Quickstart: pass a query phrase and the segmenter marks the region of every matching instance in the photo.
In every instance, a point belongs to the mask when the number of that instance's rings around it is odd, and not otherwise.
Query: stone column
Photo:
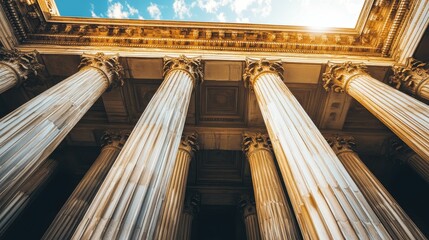
[[[43,162],[54,150],[86,112],[109,86],[119,84],[121,80],[120,74],[121,68],[116,57],[112,58],[100,54],[95,55],[83,55],[79,72],[64,80],[23,105],[0,120],[0,198],[5,202],[11,202],[15,193],[15,187],[25,183],[27,179]],[[0,204],[0,214],[7,210],[4,205]]]
[[[428,183],[429,183],[429,161],[426,161],[418,155],[401,141],[398,139],[392,143],[393,147],[396,152],[395,156],[403,162],[407,164],[415,171]]]
[[[181,215],[178,232],[177,239],[184,240],[189,240],[191,239],[192,229],[192,225],[194,217],[197,214],[199,210],[200,200],[200,195],[197,193],[192,193],[186,195],[183,211]]]
[[[30,74],[36,75],[43,67],[43,65],[39,64],[37,58],[37,51],[29,52],[21,52],[17,50],[7,50],[0,47],[0,93],[4,92],[9,89],[13,87],[18,85],[28,78]]]
[[[295,223],[293,213],[288,205],[275,164],[271,148],[271,143],[267,135],[263,135],[259,133],[245,133],[243,136],[243,150],[246,154],[250,167],[255,198],[259,227],[262,239],[301,239],[299,230]]]
[[[417,227],[395,200],[384,187],[364,164],[359,157],[351,148],[355,145],[353,137],[334,136],[327,139],[332,148],[344,166],[358,186],[381,221],[393,239],[425,239],[424,236]]]
[[[408,95],[401,92],[373,78],[367,73],[365,65],[352,64],[350,61],[342,64],[329,64],[326,71],[323,76],[324,86],[327,89],[332,88],[335,92],[339,92],[343,91],[347,93],[360,103],[389,128],[401,139],[426,161],[429,161],[429,106]]]
[[[354,239],[361,238],[390,239],[388,234],[354,182],[324,138],[296,99],[283,82],[283,69],[280,61],[271,61],[264,59],[256,60],[246,59],[247,65],[244,79],[247,85],[253,88],[265,122],[283,178],[304,239]]]
[[[4,210],[2,212],[0,216],[0,237],[4,234],[7,229],[26,207],[29,203],[34,197],[53,174],[55,171],[57,166],[57,162],[51,159],[48,159],[32,174],[24,184],[16,186],[16,190],[14,190],[14,194],[11,198],[11,200],[7,199],[0,199],[0,203]],[[10,200],[5,202],[4,200]]]
[[[427,64],[417,60],[413,58],[408,58],[406,64],[407,65],[395,65],[392,67],[394,74],[390,80],[390,84],[397,89],[417,97],[418,98],[429,100],[429,67]]]
[[[191,135],[183,136],[180,144],[173,171],[164,202],[161,210],[160,217],[155,233],[155,239],[177,239],[177,235],[179,227],[179,222],[182,214],[185,195],[188,172],[190,163],[195,151],[198,149],[197,140],[197,134],[195,133]]]
[[[81,181],[63,206],[45,233],[42,239],[70,239],[75,230],[82,219],[92,200],[122,148],[128,138],[129,132],[125,131],[121,132],[114,132],[110,131],[105,133],[102,138],[102,147],[101,152]]]
[[[245,225],[246,231],[247,240],[259,240],[261,239],[260,230],[259,232],[258,218],[256,213],[256,209],[254,201],[251,201],[247,196],[246,198],[241,200],[240,202],[240,206],[242,209],[243,213],[243,217]]]
[[[202,68],[200,59],[182,57],[176,58],[164,58],[165,79],[149,103],[103,183],[80,224],[74,234],[72,239],[153,239],[154,233],[163,201],[173,169],[179,146],[192,91],[196,83],[202,79]]]

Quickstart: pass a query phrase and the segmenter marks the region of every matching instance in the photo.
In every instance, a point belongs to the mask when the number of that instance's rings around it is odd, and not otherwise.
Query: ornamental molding
[[[345,152],[354,152],[353,149],[354,149],[356,145],[355,140],[352,136],[342,136],[336,135],[326,138],[326,139],[328,143],[331,147],[335,153],[337,155],[338,155]]]
[[[282,61],[280,60],[269,60],[265,58],[257,59],[246,58],[246,67],[244,71],[243,78],[245,87],[249,87],[252,90],[256,81],[261,74],[266,73],[272,73],[278,75],[283,81],[284,79],[284,69],[282,65]]]
[[[35,44],[73,46],[101,46],[114,47],[157,48],[183,50],[198,50],[246,52],[283,53],[325,54],[382,57],[389,58],[392,54],[392,47],[401,36],[401,28],[410,16],[409,11],[416,3],[410,0],[368,0],[355,29],[332,29],[327,32],[310,32],[308,28],[289,26],[249,24],[180,22],[174,21],[103,19],[60,17],[53,0],[24,1],[18,0],[10,0],[0,2],[21,44]]]
[[[242,151],[246,154],[248,158],[254,153],[260,150],[264,150],[270,152],[272,155],[272,145],[268,135],[267,134],[255,133],[253,133],[247,132],[243,134]]]
[[[179,70],[187,72],[192,79],[194,87],[201,82],[202,82],[203,78],[203,64],[200,57],[189,58],[183,55],[182,55],[178,57],[164,57],[164,67],[163,65],[164,78],[174,70]]]
[[[328,62],[326,69],[322,76],[323,86],[327,92],[331,89],[333,91],[338,93],[341,92],[347,92],[347,87],[350,81],[354,79],[355,77],[363,75],[368,75],[366,65],[361,63],[354,63],[350,62],[338,63],[334,63]]]
[[[0,64],[6,65],[12,69],[15,73],[17,77],[19,82],[21,82],[27,79],[29,75],[36,76],[39,72],[43,70],[44,66],[38,62],[38,57],[39,53],[35,50],[30,52],[22,52],[16,49],[8,50],[0,47]]]
[[[102,148],[107,147],[115,147],[121,149],[122,149],[128,138],[131,133],[131,131],[127,130],[109,130],[105,131],[100,139]]]
[[[194,133],[186,135],[182,135],[180,143],[179,149],[186,152],[190,154],[191,157],[193,157],[194,153],[199,150],[198,139],[198,135],[195,131]]]

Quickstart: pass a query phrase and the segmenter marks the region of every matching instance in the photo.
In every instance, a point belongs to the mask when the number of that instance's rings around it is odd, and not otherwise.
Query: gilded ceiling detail
[[[202,50],[225,51],[269,52],[317,54],[344,54],[360,56],[391,57],[391,49],[395,42],[400,37],[401,27],[407,19],[409,11],[415,1],[409,0],[374,1],[367,18],[359,21],[357,29],[335,29],[329,32],[309,32],[305,28],[281,26],[205,23],[176,22],[162,21],[109,20],[110,24],[102,19],[84,19],[55,16],[46,2],[40,1],[35,3],[30,1],[9,0],[1,3],[6,11],[7,16],[12,24],[16,35],[21,43],[87,46],[102,46]]]

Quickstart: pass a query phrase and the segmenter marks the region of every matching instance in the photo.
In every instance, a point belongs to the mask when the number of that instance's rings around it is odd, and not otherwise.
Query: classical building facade
[[[72,18],[60,16],[53,0],[7,0],[0,3],[0,228],[0,238],[12,239],[426,239],[429,233],[429,68],[426,63],[429,59],[429,1],[401,0],[366,2],[355,28],[314,31],[301,27],[247,24],[227,24],[164,21]]]

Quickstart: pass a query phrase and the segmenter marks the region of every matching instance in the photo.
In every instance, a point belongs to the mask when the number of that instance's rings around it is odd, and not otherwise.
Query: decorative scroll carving
[[[390,79],[390,84],[397,89],[401,89],[411,94],[419,96],[420,87],[427,83],[429,79],[429,68],[428,64],[417,60],[413,58],[408,58],[405,65],[395,65],[392,67],[394,74]]]
[[[124,145],[130,134],[130,131],[126,130],[120,131],[115,131],[109,130],[105,132],[104,133],[101,138],[101,147],[112,146],[122,148],[123,144]]]
[[[170,74],[171,71],[176,70],[181,70],[187,72],[191,77],[195,86],[203,80],[203,68],[201,60],[201,58],[197,57],[193,58],[189,58],[183,55],[180,56],[176,58],[174,57],[165,57],[164,60],[164,65],[163,69],[164,73],[164,78],[166,78],[168,74]]]
[[[257,59],[246,58],[246,65],[245,72],[243,75],[244,82],[246,87],[248,87],[252,89],[258,76],[264,73],[274,73],[278,75],[283,80],[284,76],[283,75],[284,70],[282,64],[280,60],[269,60],[265,58]]]
[[[21,81],[27,79],[29,75],[34,74],[32,75],[36,75],[45,67],[39,63],[37,59],[38,53],[36,50],[29,52],[22,52],[16,49],[11,50],[7,50],[3,48],[0,48],[0,60],[13,65],[9,67],[12,67],[16,73],[19,80]],[[16,67],[13,66],[18,66]]]
[[[192,157],[194,153],[199,150],[198,140],[198,135],[195,131],[194,133],[187,135],[182,135],[182,137],[179,148],[187,152],[188,152]]]
[[[81,55],[81,62],[79,66],[79,69],[90,67],[96,68],[104,73],[108,81],[110,88],[121,86],[124,84],[123,77],[123,68],[118,60],[118,56],[107,56],[102,53],[96,53],[95,55],[85,54]]]
[[[352,151],[355,147],[356,146],[354,137],[348,136],[341,136],[335,135],[337,136],[334,136],[327,138],[327,140],[329,144],[337,155],[338,155],[343,152]]]
[[[267,134],[255,133],[244,133],[243,136],[243,144],[242,148],[243,152],[245,152],[247,156],[249,156],[257,150],[266,150],[272,153],[272,147],[271,142],[268,135]]]
[[[322,80],[324,83],[323,87],[328,91],[331,89],[335,92],[347,92],[347,86],[350,81],[356,76],[363,75],[367,75],[366,68],[365,64],[355,64],[351,62],[347,62],[340,64],[328,63],[326,71],[323,74]]]

